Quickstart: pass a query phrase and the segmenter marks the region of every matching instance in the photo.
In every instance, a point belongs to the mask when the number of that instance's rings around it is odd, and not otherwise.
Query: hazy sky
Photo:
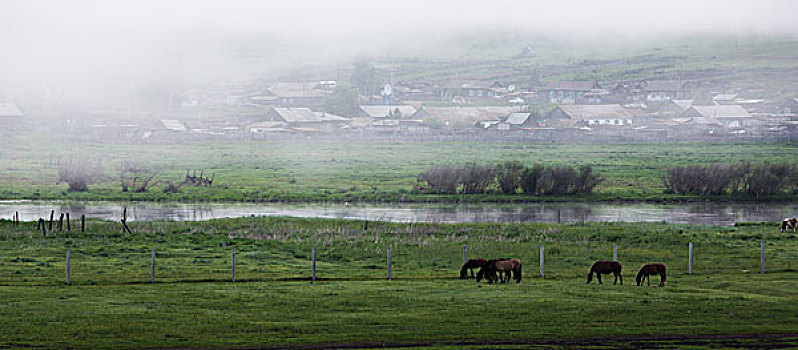
[[[798,33],[798,1],[699,1],[479,1],[385,0],[315,1],[292,0],[280,1],[191,1],[187,0],[75,1],[0,0],[0,48],[0,82],[62,81],[92,86],[109,81],[148,81],[157,85],[158,81],[238,73],[255,62],[266,70],[284,65],[325,60],[344,60],[363,54],[378,55],[394,51],[424,48],[424,44],[439,45],[452,36],[470,32],[515,31],[545,35],[562,35],[590,40],[626,38],[629,42],[660,36],[692,32],[709,33]]]

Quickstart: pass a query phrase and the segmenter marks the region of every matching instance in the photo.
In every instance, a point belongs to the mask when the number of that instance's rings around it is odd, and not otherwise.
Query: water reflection
[[[62,212],[69,212],[74,219],[84,215],[93,219],[120,220],[123,206],[128,207],[128,219],[134,221],[160,220],[183,221],[195,221],[226,217],[271,216],[313,217],[387,221],[396,222],[437,222],[446,223],[469,222],[578,222],[601,221],[649,222],[660,221],[675,223],[730,225],[738,221],[775,221],[798,214],[798,203],[702,203],[674,204],[608,203],[536,203],[514,204],[470,204],[466,205],[446,204],[363,204],[325,203],[303,204],[276,203],[264,204],[242,203],[238,204],[172,203],[167,204],[157,203],[75,202],[60,203],[56,202],[0,201],[0,218],[10,219],[14,211],[18,211],[22,220],[35,220],[41,217],[48,218],[52,209],[56,217]]]

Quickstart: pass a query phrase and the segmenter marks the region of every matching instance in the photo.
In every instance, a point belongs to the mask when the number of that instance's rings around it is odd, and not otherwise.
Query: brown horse
[[[793,218],[784,218],[780,227],[780,232],[784,232],[788,230],[788,229],[792,229],[795,232],[798,228],[798,218],[793,217]]]
[[[641,267],[636,277],[636,281],[638,286],[642,285],[643,280],[647,280],[647,285],[650,286],[650,275],[659,275],[661,280],[659,286],[661,287],[665,285],[666,281],[666,266],[661,263],[649,263],[651,264],[646,264]]]
[[[481,268],[487,264],[487,260],[481,258],[477,259],[471,259],[466,262],[461,269],[460,274],[460,279],[468,279],[468,271],[470,268],[471,274],[471,278],[474,278],[474,268]]]
[[[510,280],[511,273],[517,283],[520,283],[522,276],[522,262],[518,259],[512,259],[499,259],[489,260],[487,264],[481,268],[476,277],[476,281],[480,282],[483,277],[487,279],[489,284],[497,280],[503,283],[505,283]]]
[[[614,284],[618,284],[617,283],[620,278],[620,284],[623,284],[621,272],[622,268],[621,264],[615,261],[596,261],[591,267],[587,277],[587,283],[590,283],[592,280],[594,272],[597,277],[598,283],[602,284],[601,275],[604,274],[608,274],[612,273],[615,277]]]

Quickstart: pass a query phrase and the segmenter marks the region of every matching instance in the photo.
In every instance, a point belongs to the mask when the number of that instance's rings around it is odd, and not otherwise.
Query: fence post
[[[387,248],[387,279],[392,279],[392,274],[391,267],[392,269],[391,256],[391,248],[389,245]]]
[[[546,246],[542,245],[540,247],[540,277],[543,278],[544,276],[545,269],[544,268],[544,264],[545,260],[544,255],[545,247]]]
[[[65,268],[66,275],[66,283],[67,285],[70,284],[70,262],[71,252],[72,251],[68,250],[66,256],[66,270]]]
[[[760,244],[760,273],[763,274],[765,273],[765,242],[763,239]]]
[[[232,282],[235,282],[235,272],[236,262],[235,249],[232,249],[231,254],[231,270]]]
[[[688,273],[691,274],[693,273],[693,243],[691,242],[689,242],[689,254],[688,269]]]
[[[150,282],[153,283],[155,282],[155,271],[156,267],[155,262],[156,253],[154,249],[151,252],[151,278]]]
[[[466,264],[468,259],[467,247],[465,244],[463,247],[463,265],[465,265]]]
[[[67,233],[71,232],[70,214],[68,213],[66,213]]]
[[[316,277],[316,249],[315,244],[312,248],[312,257],[311,276],[311,280],[314,281],[315,281]]]
[[[52,232],[53,230],[54,211],[55,210],[51,210],[49,223],[49,227],[48,230]]]
[[[81,232],[85,232],[85,214],[82,214],[81,217]]]
[[[613,244],[613,261],[618,261],[617,254],[617,245],[615,244]]]

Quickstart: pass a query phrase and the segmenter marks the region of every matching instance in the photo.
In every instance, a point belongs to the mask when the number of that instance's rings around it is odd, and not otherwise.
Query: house
[[[663,116],[676,116],[680,115],[687,109],[692,106],[694,100],[682,100],[672,99],[662,104],[657,111],[657,113]]]
[[[183,132],[187,131],[186,127],[179,121],[178,120],[170,119],[160,119],[160,121],[167,130],[169,130],[179,132]]]
[[[248,131],[253,134],[272,133],[288,131],[286,130],[287,124],[281,121],[267,121],[257,123],[247,126]]]
[[[709,106],[692,106],[682,113],[681,118],[692,118],[698,120],[703,120],[730,128],[739,128],[756,123],[752,115],[748,113],[745,109],[738,105],[713,105]]]
[[[377,119],[381,119],[388,118],[392,119],[401,118],[409,118],[414,115],[417,111],[415,107],[408,105],[364,105],[359,107],[363,113],[369,117]]]
[[[495,81],[470,81],[466,82],[449,82],[442,84],[438,87],[438,92],[442,100],[449,101],[457,97],[461,97],[467,101],[491,102],[499,100],[501,96],[508,92],[506,87]]]
[[[589,81],[558,81],[549,83],[538,90],[539,97],[549,103],[556,104],[600,104],[602,97],[610,93],[601,87],[597,82]]]
[[[738,95],[736,94],[718,94],[713,97],[713,103],[717,105],[730,105],[737,104],[737,99]]]
[[[686,84],[679,80],[644,80],[636,84],[632,91],[636,100],[644,100],[648,102],[662,102],[674,99],[687,99],[691,98],[691,94],[686,88]]]
[[[566,125],[575,125],[600,126],[598,125],[619,126],[632,125],[633,117],[628,111],[618,104],[613,104],[609,105],[560,105],[546,116],[550,120],[555,124]]]
[[[320,108],[323,106],[324,98],[328,93],[328,89],[329,85],[323,85],[318,82],[277,82],[268,88],[268,95],[263,95],[259,96],[262,100],[270,96],[277,97],[277,104],[282,107],[297,107]]]
[[[470,128],[483,121],[499,121],[513,112],[517,107],[494,106],[472,107],[431,107],[423,106],[413,115],[412,119],[421,120],[427,125],[431,127],[447,129],[464,128]]]
[[[306,131],[316,129],[325,129],[330,130],[339,129],[351,123],[350,118],[340,116],[328,113],[320,112],[314,112],[308,108],[288,108],[278,107],[269,111],[264,118],[266,122],[281,122],[292,129],[297,130],[301,129]]]
[[[496,127],[500,130],[511,130],[532,127],[536,126],[533,118],[531,113],[518,112],[512,113],[502,122],[496,124]]]
[[[13,103],[0,103],[0,118],[19,118],[23,117],[23,114],[19,108]]]

